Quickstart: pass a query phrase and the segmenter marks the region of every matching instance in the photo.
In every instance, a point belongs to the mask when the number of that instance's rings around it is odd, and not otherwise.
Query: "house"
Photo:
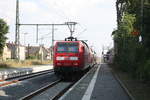
[[[16,59],[17,57],[16,53],[17,47],[18,46],[14,43],[12,43],[8,42],[10,43],[6,43],[3,50],[3,60],[10,59]],[[19,54],[20,60],[25,60],[25,46],[20,45],[19,48],[20,53]]]
[[[7,45],[5,45],[3,50],[2,59],[4,60],[11,59],[11,50],[9,49]]]
[[[43,46],[41,46],[40,49],[39,54],[41,54],[43,60],[50,60],[51,58],[50,52],[48,48],[46,48]]]
[[[51,58],[49,49],[48,49],[41,45],[42,46],[30,46],[26,47],[26,58],[37,59],[46,60],[50,60],[50,58]]]
[[[20,45],[19,48],[19,54],[20,60],[25,60],[26,58],[35,59],[48,60],[52,59],[51,58],[50,50],[41,45],[42,46],[27,46],[27,47]],[[3,60],[11,59],[15,59],[17,58],[16,51],[18,47],[17,46],[15,43],[6,43],[4,48],[3,51]]]

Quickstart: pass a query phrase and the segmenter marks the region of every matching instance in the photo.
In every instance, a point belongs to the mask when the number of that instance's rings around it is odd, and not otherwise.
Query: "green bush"
[[[112,34],[114,39],[115,45],[115,49],[116,53],[115,58],[114,60],[120,70],[131,73],[134,76],[140,79],[149,81],[150,79],[150,27],[149,29],[150,23],[150,19],[149,21],[150,15],[150,2],[149,2],[146,0],[144,1],[143,6],[143,15],[145,16],[141,16],[140,9],[141,1],[135,0],[118,0],[116,1],[121,1],[120,3],[124,4],[124,6],[122,10],[119,9],[119,2],[117,5],[118,8],[116,9],[121,13],[117,13],[119,14],[123,13],[124,14],[120,16],[118,15],[118,25],[117,30],[115,30]],[[136,30],[137,32],[138,30],[140,34],[137,34],[137,36],[132,35],[131,33],[132,33]],[[142,38],[142,41],[139,42],[139,36],[143,37]],[[141,18],[143,22],[141,24]],[[123,10],[124,8],[125,6],[125,10]],[[142,29],[141,31],[141,27],[142,25]]]
[[[150,59],[148,60],[147,60],[144,66],[142,67],[144,67],[143,70],[144,74],[144,78],[147,80],[150,80]]]
[[[37,56],[31,56],[27,57],[27,59],[32,59],[30,60],[37,59]]]

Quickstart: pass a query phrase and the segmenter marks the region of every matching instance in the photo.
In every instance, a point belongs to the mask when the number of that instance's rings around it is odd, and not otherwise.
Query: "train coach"
[[[83,41],[79,41],[76,39],[74,40],[70,39],[72,40],[56,41],[54,47],[54,52],[53,63],[55,74],[61,76],[59,75],[63,76],[61,75],[65,76],[66,75],[71,75],[75,73],[79,73],[82,72],[93,65],[95,63],[94,60],[96,58],[94,58],[92,50],[91,50],[87,44]]]

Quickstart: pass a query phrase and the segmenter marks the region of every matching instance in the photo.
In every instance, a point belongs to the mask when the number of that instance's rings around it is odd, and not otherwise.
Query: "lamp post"
[[[142,36],[141,36],[143,33],[143,17],[144,13],[143,15],[144,9],[144,0],[141,0],[141,24],[140,28],[141,34],[139,37],[139,42],[142,42]]]

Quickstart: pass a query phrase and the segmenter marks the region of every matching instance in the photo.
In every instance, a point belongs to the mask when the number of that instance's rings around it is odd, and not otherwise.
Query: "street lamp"
[[[141,35],[139,37],[139,42],[142,42],[142,38],[143,30],[143,17],[144,5],[144,0],[141,0],[141,30],[140,28],[141,32]]]

